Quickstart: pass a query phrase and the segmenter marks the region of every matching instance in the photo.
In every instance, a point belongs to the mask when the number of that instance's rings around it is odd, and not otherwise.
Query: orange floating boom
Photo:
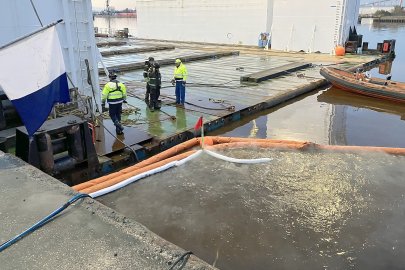
[[[212,149],[239,148],[245,148],[254,146],[260,148],[268,148],[294,150],[307,150],[312,149],[330,151],[353,152],[381,152],[396,155],[405,155],[405,148],[395,148],[364,146],[350,146],[328,145],[321,145],[309,142],[303,142],[287,140],[261,139],[242,138],[211,136],[206,136],[204,141],[205,145]],[[84,193],[89,194],[114,185],[137,175],[165,165],[173,161],[185,159],[197,151],[191,149],[201,144],[201,138],[194,138],[190,140],[173,147],[163,152],[137,164],[116,172],[72,187],[75,190]]]

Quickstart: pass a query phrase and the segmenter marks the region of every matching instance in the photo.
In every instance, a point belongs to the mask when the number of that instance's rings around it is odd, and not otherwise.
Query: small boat
[[[405,103],[405,83],[396,82],[388,80],[389,81],[376,78],[366,78],[363,73],[357,74],[338,69],[330,67],[320,69],[320,74],[324,77],[334,86],[339,89],[359,94],[368,96],[392,101],[397,102]]]

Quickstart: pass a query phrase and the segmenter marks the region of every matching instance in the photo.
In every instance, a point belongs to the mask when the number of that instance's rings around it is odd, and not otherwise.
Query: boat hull
[[[404,84],[398,83],[390,83],[389,86],[381,85],[372,83],[365,81],[356,80],[354,77],[354,74],[351,73],[330,68],[322,68],[320,72],[333,86],[342,90],[358,94],[380,99],[396,102],[405,103],[405,93]],[[399,85],[397,90],[394,85]],[[381,82],[381,80],[377,80],[375,81]]]

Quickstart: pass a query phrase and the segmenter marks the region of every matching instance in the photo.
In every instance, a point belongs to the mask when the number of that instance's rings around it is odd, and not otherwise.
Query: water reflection
[[[187,128],[187,124],[186,117],[185,109],[177,107],[176,108],[176,129],[179,130],[185,130]]]
[[[96,126],[95,131],[95,138],[96,140],[95,145],[96,151],[98,155],[105,155],[124,149],[126,145],[133,145],[143,141],[150,139],[150,136],[143,131],[135,127],[129,126],[125,126],[124,133],[125,134],[117,136],[115,132],[115,127],[111,120],[112,119],[104,119],[100,124]],[[125,144],[121,143],[124,142]]]
[[[317,97],[317,101],[334,105],[348,106],[353,107],[362,108],[372,110],[378,112],[391,114],[400,116],[401,120],[405,120],[405,107],[402,103],[389,102],[383,101],[375,98],[367,97],[360,95],[343,91],[335,88],[332,88],[327,91],[322,91]]]
[[[392,79],[396,81],[400,81],[405,82],[405,78],[403,72],[405,69],[405,24],[395,24],[377,23],[370,25],[358,25],[357,28],[358,33],[363,35],[363,41],[367,41],[374,46],[379,42],[382,42],[383,40],[396,39],[396,58],[393,63],[392,72]],[[372,71],[372,76],[383,78],[386,77],[379,75],[378,68]]]
[[[93,22],[95,27],[98,27],[99,33],[108,33],[110,28],[114,33],[117,30],[123,30],[124,28],[128,28],[130,36],[136,36],[138,31],[137,26],[137,22],[136,18],[116,18],[100,17],[96,16]]]
[[[162,123],[160,118],[161,116],[161,112],[158,110],[156,110],[152,112],[150,110],[147,106],[145,109],[146,118],[148,119],[148,127],[147,129],[149,134],[154,134],[154,136],[160,137],[164,132],[163,128],[162,127]]]
[[[253,269],[257,270],[278,269],[398,269],[405,264],[405,232],[402,228],[405,202],[405,184],[403,180],[405,157],[389,157],[382,154],[361,155],[355,154],[283,152],[254,149],[247,150],[239,149],[224,154],[240,158],[273,157],[273,163],[249,166],[232,164],[216,160],[204,155],[200,158],[183,166],[148,179],[101,198],[102,203],[111,206],[123,214],[134,217],[153,231],[183,248],[192,250],[198,256],[222,269]]]
[[[282,105],[249,117],[212,133],[214,135],[237,136],[248,137],[253,126],[254,119],[258,130],[256,137],[261,138],[272,138],[311,141],[324,144],[357,145],[368,145],[398,147],[405,147],[403,136],[405,132],[405,124],[404,119],[405,111],[403,105],[348,93],[334,89],[313,93],[300,97]],[[361,25],[357,26],[358,33],[363,34],[363,40],[375,45],[385,39],[396,39],[396,58],[392,65],[386,64],[376,68],[370,72],[373,77],[385,78],[391,70],[392,80],[405,82],[403,74],[405,67],[405,25],[389,24],[375,24],[373,25]]]
[[[335,88],[332,88],[304,96],[277,107],[256,114],[209,134],[214,135],[249,137],[254,126],[253,119],[256,123],[256,138],[287,139],[305,141],[310,141],[322,144],[353,145],[364,145],[394,147],[405,147],[403,136],[405,132],[405,105],[384,101],[369,97],[349,93]]]
[[[120,134],[122,135],[117,135],[117,136],[114,141],[112,146],[112,150],[113,152],[123,149],[125,147],[122,142],[125,141],[125,134]]]

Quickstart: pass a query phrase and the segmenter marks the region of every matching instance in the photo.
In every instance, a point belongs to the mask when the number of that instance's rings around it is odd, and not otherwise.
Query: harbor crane
[[[106,12],[108,16],[108,35],[110,36],[112,34],[111,27],[111,19],[110,17],[112,13],[110,7],[110,0],[106,0]]]
[[[110,6],[110,0],[106,0],[106,10],[107,14],[110,14],[111,13]]]

